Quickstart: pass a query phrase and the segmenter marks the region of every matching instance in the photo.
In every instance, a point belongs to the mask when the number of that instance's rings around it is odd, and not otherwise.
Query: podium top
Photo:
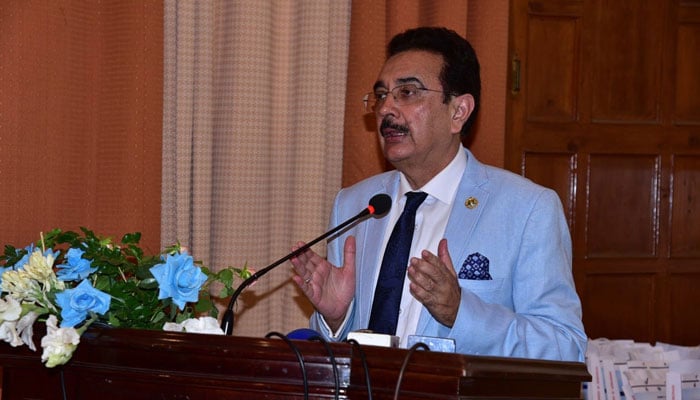
[[[591,379],[583,363],[462,355],[421,350],[415,351],[342,343],[324,343],[316,341],[284,340],[280,337],[258,338],[125,329],[91,328],[81,337],[81,343],[70,362],[62,368],[64,385],[68,398],[134,399],[185,399],[267,398],[271,399],[328,398],[367,399],[369,382],[374,399],[392,399],[398,387],[401,399],[531,398],[580,399],[582,382]],[[16,392],[26,399],[28,389],[35,391],[32,398],[62,399],[59,370],[45,368],[40,362],[40,356],[24,347],[15,348],[0,345],[0,360],[3,370],[3,394],[12,400]]]

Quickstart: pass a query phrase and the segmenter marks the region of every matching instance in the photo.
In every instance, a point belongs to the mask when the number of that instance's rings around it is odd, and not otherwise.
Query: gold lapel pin
[[[469,196],[465,201],[465,206],[469,209],[473,209],[477,207],[478,205],[478,200],[474,197]]]

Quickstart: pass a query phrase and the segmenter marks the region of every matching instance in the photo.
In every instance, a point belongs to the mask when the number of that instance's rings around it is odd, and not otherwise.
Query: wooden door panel
[[[696,271],[687,273],[675,273],[670,276],[670,311],[668,317],[670,321],[670,334],[669,341],[672,343],[697,343],[697,332],[700,332],[700,321],[698,307],[700,303],[700,274]]]
[[[677,31],[677,40],[675,83],[675,119],[677,123],[686,124],[700,124],[700,82],[700,7],[696,7],[695,15],[688,15],[686,20],[682,22]]]
[[[646,316],[655,314],[654,304],[655,276],[651,274],[594,274],[587,277],[586,288],[582,295],[583,299],[583,317],[585,329],[589,337],[628,338],[634,338],[640,341],[648,341],[654,338],[655,329],[653,320]]]
[[[529,22],[528,40],[527,77],[528,87],[537,87],[537,90],[526,90],[527,117],[528,121],[574,121],[576,117],[576,96],[578,65],[577,48],[579,33],[578,18],[569,16],[558,16],[538,14],[532,17]]]
[[[700,156],[679,156],[674,157],[672,191],[672,207],[670,227],[670,258],[700,258]]]
[[[700,304],[700,112],[700,0],[618,0],[511,0],[510,56],[513,75],[510,80],[506,142],[506,167],[556,191],[562,200],[572,234],[574,279],[582,300],[585,327],[589,336],[691,345],[700,344],[700,320],[696,317]]]
[[[590,258],[655,257],[656,253],[658,210],[658,182],[659,166],[658,157],[654,155],[592,154],[588,166],[588,183],[586,197],[586,234],[585,257]]]
[[[658,34],[663,31],[664,20],[658,16],[664,14],[669,0],[650,0],[642,7],[639,0],[617,0],[615,1],[594,1],[593,17],[596,24],[591,40],[593,58],[591,62],[592,86],[592,120],[602,122],[657,122],[661,90],[660,85],[663,35]]]

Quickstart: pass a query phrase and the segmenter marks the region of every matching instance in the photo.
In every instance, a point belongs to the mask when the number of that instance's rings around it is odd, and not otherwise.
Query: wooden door
[[[589,336],[691,345],[700,344],[700,0],[511,0],[509,88],[506,159],[507,167],[557,191],[565,207],[574,243],[574,275],[583,306],[585,328]]]

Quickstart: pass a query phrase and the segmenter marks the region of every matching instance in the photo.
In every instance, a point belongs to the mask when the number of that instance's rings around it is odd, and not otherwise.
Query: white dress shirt
[[[456,156],[442,171],[421,188],[414,190],[418,192],[426,192],[428,196],[418,209],[416,214],[415,227],[409,258],[414,257],[421,258],[421,252],[426,249],[436,255],[439,242],[443,237],[455,197],[459,181],[465,170],[467,162],[467,154],[461,146]],[[400,347],[407,347],[408,336],[415,333],[422,308],[422,304],[411,295],[409,287],[410,281],[405,277],[399,313],[396,336],[400,337]],[[404,208],[406,201],[406,193],[413,190],[402,172],[398,196],[400,205],[391,209],[388,216],[390,220],[385,233],[382,248],[385,248],[395,224]],[[376,268],[376,274],[373,278],[376,283],[381,268]]]
[[[415,228],[409,257],[419,257],[422,250],[426,249],[437,255],[437,250],[439,242],[443,237],[457,190],[458,183],[466,168],[467,157],[462,145],[453,160],[439,173],[425,185],[417,190],[428,193],[427,197],[416,212]],[[410,294],[409,279],[405,278],[400,307],[396,334],[400,339],[400,347],[407,347],[408,336],[415,333],[422,308],[422,304]],[[390,219],[384,236],[382,249],[385,249],[392,231],[405,206],[406,200],[405,194],[412,190],[405,176],[400,173],[399,206],[391,208],[386,218]],[[341,325],[336,331],[332,331],[322,317],[321,322],[330,333],[332,338],[337,339],[339,333],[348,321],[349,312]],[[373,278],[375,285],[381,268],[376,268],[376,273]],[[353,307],[354,299],[350,306]]]

